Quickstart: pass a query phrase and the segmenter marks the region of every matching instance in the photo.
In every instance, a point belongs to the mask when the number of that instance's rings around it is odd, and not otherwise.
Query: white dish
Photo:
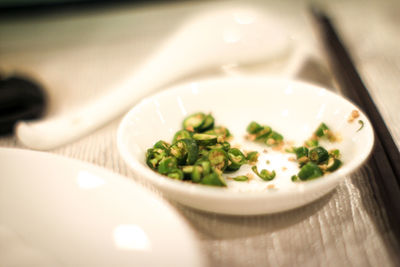
[[[0,148],[0,266],[157,266],[204,266],[204,261],[199,252],[197,243],[191,230],[182,218],[166,203],[152,193],[128,179],[92,165],[50,154],[25,150]]]
[[[373,146],[374,138],[372,126],[364,114],[360,110],[360,116],[353,124],[347,121],[352,110],[359,109],[347,100],[323,88],[302,82],[262,77],[231,77],[225,78],[204,80],[176,86],[145,99],[133,108],[123,119],[118,130],[118,146],[120,153],[126,162],[138,176],[150,182],[159,189],[168,197],[188,206],[203,210],[227,214],[247,215],[278,212],[298,207],[317,199],[332,190],[344,177],[357,169],[367,158]],[[258,162],[264,167],[268,158],[271,163],[267,169],[276,169],[277,177],[269,183],[256,178],[249,183],[229,181],[228,188],[218,188],[188,183],[167,178],[151,170],[145,163],[145,152],[159,140],[171,141],[174,133],[180,129],[184,117],[196,111],[212,112],[218,125],[225,125],[236,138],[232,143],[243,144],[242,149],[256,149],[263,154]],[[295,145],[299,145],[309,138],[320,123],[325,122],[335,132],[340,132],[343,141],[334,143],[334,147],[341,150],[343,165],[338,171],[314,180],[305,182],[292,182],[290,177],[298,171],[297,164],[288,160],[291,154],[273,153],[262,153],[266,146],[255,144],[245,140],[244,137],[248,123],[253,120],[269,126],[284,135],[285,139],[293,141]],[[364,127],[359,131],[358,119],[364,121]],[[274,189],[267,189],[270,184],[274,185]]]

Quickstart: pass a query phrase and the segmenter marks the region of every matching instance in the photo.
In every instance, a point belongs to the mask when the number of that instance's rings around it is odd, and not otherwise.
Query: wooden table
[[[0,70],[7,73],[17,70],[33,76],[48,88],[50,103],[48,116],[56,116],[104,92],[127,72],[136,70],[149,54],[190,15],[204,9],[236,3],[231,1],[217,1],[155,3],[146,5],[132,4],[119,5],[112,8],[69,12],[49,13],[27,16],[11,16],[0,19]],[[371,185],[377,177],[373,177],[368,164],[343,181],[334,191],[316,202],[295,210],[273,215],[242,217],[225,216],[201,212],[172,203],[195,231],[200,239],[203,251],[212,266],[400,266],[399,245],[388,223],[388,214],[383,205],[379,195],[373,193]],[[331,15],[358,68],[363,79],[387,123],[398,146],[400,146],[400,88],[400,1],[344,1],[328,3],[320,1]],[[121,118],[117,118],[100,129],[72,143],[48,152],[58,154],[96,164],[137,180],[119,155],[116,146],[116,130]],[[278,14],[290,24],[294,34],[310,45],[315,46],[315,37],[307,15],[307,1],[246,1],[246,5],[253,5],[259,9]],[[314,64],[299,74],[299,78],[322,84],[337,90],[319,54],[315,49]],[[280,70],[261,66],[247,68],[236,68],[236,73],[276,74]],[[0,147],[22,147],[14,136],[0,138]],[[209,73],[193,74],[193,79]],[[216,71],[221,75],[235,75],[231,73]]]

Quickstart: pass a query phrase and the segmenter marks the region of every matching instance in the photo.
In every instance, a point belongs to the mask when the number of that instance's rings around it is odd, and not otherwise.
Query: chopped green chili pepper
[[[230,143],[225,141],[221,143],[222,147],[222,148],[224,151],[228,151],[231,147]]]
[[[332,142],[334,142],[336,139],[336,137],[325,123],[322,122],[317,128],[314,133],[314,137],[312,138],[316,139],[321,138],[325,138]]]
[[[170,145],[171,144],[169,144],[166,142],[162,140],[158,141],[153,147],[154,148],[158,148],[166,150],[168,153]]]
[[[191,175],[194,169],[194,166],[192,165],[185,165],[187,166],[182,166],[181,169],[184,175],[185,180],[186,179],[190,179],[191,181]]]
[[[241,166],[247,162],[246,158],[242,152],[239,149],[235,148],[231,148],[228,152],[228,158],[230,162],[228,165],[227,170],[230,171],[234,171],[238,170]]]
[[[162,174],[166,174],[177,168],[177,159],[174,157],[168,156],[170,157],[166,157],[161,160],[158,165],[157,171]]]
[[[178,164],[184,164],[189,165],[193,164],[196,160],[198,155],[198,147],[196,143],[197,142],[192,139],[183,139],[179,140],[170,146],[170,154],[177,158]]]
[[[200,112],[193,114],[186,117],[183,122],[183,128],[186,130],[193,132],[197,132],[201,128],[205,121],[206,116],[204,113]]]
[[[255,132],[256,138],[256,140],[260,140],[268,138],[272,132],[271,128],[268,126],[263,126],[261,130],[256,133]]]
[[[330,172],[332,172],[336,170],[340,167],[342,163],[339,159],[331,157],[330,157],[327,164],[327,168],[326,170]]]
[[[277,145],[281,144],[283,140],[283,136],[280,134],[272,130],[266,138],[265,143],[268,145]]]
[[[246,158],[250,164],[253,164],[257,162],[258,160],[259,153],[256,151],[250,151],[252,152],[248,152]]]
[[[263,127],[261,125],[254,121],[252,121],[247,127],[247,132],[251,134],[255,134],[263,129]]]
[[[255,151],[250,152],[245,156],[239,148],[232,148],[226,138],[231,135],[228,129],[222,126],[214,127],[215,121],[213,115],[199,112],[186,117],[183,122],[183,129],[175,133],[172,144],[160,140],[151,148],[146,151],[146,164],[154,170],[173,179],[186,180],[207,185],[226,186],[226,182],[222,175],[223,172],[236,171],[245,163],[253,164],[257,162],[259,153]],[[318,139],[322,137],[332,141],[334,137],[325,123],[321,123],[314,133],[313,137],[306,141],[304,146],[291,148],[288,152],[295,153],[300,167],[298,174],[291,177],[292,181],[307,180],[322,176],[326,172],[336,171],[342,165],[339,150],[335,149],[328,152],[322,146],[318,146]],[[283,143],[283,136],[266,125],[261,125],[253,121],[247,127],[247,131],[251,140],[258,140],[270,146],[278,145]],[[259,172],[256,166],[252,166],[253,172],[262,179],[268,181],[272,180],[276,175],[275,171],[263,169]],[[241,182],[250,180],[248,176],[240,175],[231,179]],[[359,130],[363,127],[363,123],[360,119],[361,126]]]
[[[209,150],[214,149],[222,149],[227,152],[228,150],[229,152],[230,147],[230,143],[225,141],[224,142],[215,144],[216,145],[207,146],[207,147]]]
[[[210,114],[209,114],[205,116],[204,121],[199,130],[199,132],[203,132],[210,129],[214,127],[214,119],[212,115]]]
[[[163,150],[165,149],[155,148],[151,148],[147,150],[146,155],[146,164],[151,168],[155,170],[156,168],[157,170],[158,163],[164,158],[168,156],[167,151]]]
[[[318,164],[323,162],[327,160],[329,158],[329,154],[327,150],[324,148],[320,146],[319,146],[310,150],[309,155],[310,160]]]
[[[243,175],[239,176],[238,176],[231,178],[234,180],[240,182],[248,181],[249,179],[247,176]]]
[[[285,148],[284,151],[288,153],[295,153],[295,149],[297,148],[294,147],[288,147],[290,148]]]
[[[329,155],[334,158],[339,158],[340,156],[340,151],[338,149],[334,149],[329,151]]]
[[[360,128],[356,131],[359,132],[364,126],[364,121],[362,120],[358,120],[358,123],[360,124]]]
[[[209,134],[217,135],[219,137],[226,138],[231,136],[230,131],[225,127],[221,126],[217,126],[210,130],[204,132],[204,133]]]
[[[221,175],[216,172],[213,172],[207,175],[201,180],[201,184],[217,186],[226,186],[226,182],[224,178]]]
[[[211,173],[211,163],[207,160],[203,159],[199,159],[195,164],[193,167],[191,175],[191,180],[196,183],[197,183],[201,182],[202,178],[207,175]]]
[[[257,166],[254,166],[251,168],[256,175],[262,179],[266,181],[270,181],[274,179],[276,175],[275,171],[269,171],[265,169],[262,169],[260,173],[259,171],[258,173]]]
[[[182,139],[182,141],[184,141],[186,145],[187,153],[187,157],[186,164],[189,165],[193,164],[197,159],[198,153],[198,146],[196,142],[194,140],[190,139]]]
[[[167,175],[169,177],[173,179],[183,180],[182,179],[184,178],[184,174],[181,169],[176,168],[176,169],[170,171]]]
[[[208,157],[209,149],[208,149],[204,147],[199,147],[198,156],[200,158],[204,157]]]
[[[279,133],[271,129],[271,127],[265,125],[261,125],[256,122],[253,121],[248,125],[246,130],[249,134],[249,139],[252,140],[258,140],[262,141],[269,146],[274,146],[279,145],[283,143],[283,136]]]
[[[315,132],[314,132],[316,136],[321,137],[325,136],[327,133],[329,129],[327,125],[326,124],[322,122],[318,127]]]
[[[300,170],[297,176],[299,177],[299,179],[303,181],[319,177],[323,175],[323,173],[321,169],[320,169],[318,165],[312,162],[309,162],[303,166]]]
[[[299,164],[300,168],[301,167],[305,164],[310,161],[309,157],[304,156],[298,159],[297,160]]]
[[[185,139],[190,139],[192,138],[192,134],[188,131],[184,129],[182,130],[178,130],[180,131],[176,132],[173,138],[173,139],[172,143],[176,143],[178,140]]]
[[[249,162],[239,149],[231,149],[231,145],[226,139],[232,135],[227,128],[222,126],[214,126],[215,122],[214,117],[210,114],[206,114],[202,112],[197,112],[186,117],[182,123],[183,128],[175,133],[171,145],[164,141],[159,141],[150,149],[146,153],[146,162],[148,166],[159,173],[175,179],[184,179],[196,183],[221,186],[226,186],[226,182],[222,176],[223,171],[231,171],[239,169],[242,164]]]
[[[193,166],[193,170],[191,174],[191,178],[193,182],[198,183],[200,182],[203,177],[203,168],[200,166]]]
[[[309,148],[318,146],[319,142],[317,139],[314,139],[312,138],[306,141],[305,142],[305,146],[309,147]]]
[[[194,134],[193,135],[193,139],[196,140],[197,144],[200,145],[206,146],[213,145],[217,143],[217,137],[218,136],[209,134],[201,133],[196,133]]]
[[[187,157],[187,153],[185,150],[185,143],[181,140],[185,140],[187,139],[183,139],[179,140],[175,143],[171,145],[170,152],[170,154],[176,158],[178,162],[178,164],[185,164],[185,163]]]
[[[222,171],[224,171],[228,165],[228,156],[226,152],[222,149],[213,149],[209,151],[208,155],[208,159],[213,167]]]
[[[308,157],[308,155],[309,151],[307,147],[303,146],[297,148],[295,148],[294,151],[296,155],[296,158],[299,159],[303,157]]]
[[[212,170],[210,161],[209,161],[205,159],[201,159],[199,160],[194,164],[197,166],[201,166],[203,170],[203,174],[206,175],[208,175],[211,171]]]

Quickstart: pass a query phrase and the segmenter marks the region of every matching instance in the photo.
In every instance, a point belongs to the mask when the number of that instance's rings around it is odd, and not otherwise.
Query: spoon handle
[[[44,118],[36,121],[22,121],[16,124],[16,133],[17,137],[22,144],[30,148],[40,150],[48,150],[63,145],[89,133],[115,118],[128,111],[131,106],[144,97],[164,85],[172,81],[180,76],[184,73],[191,71],[194,67],[181,60],[174,60],[173,56],[177,53],[169,53],[172,51],[163,50],[163,52],[157,54],[134,75],[128,77],[106,93],[74,109],[56,116]]]

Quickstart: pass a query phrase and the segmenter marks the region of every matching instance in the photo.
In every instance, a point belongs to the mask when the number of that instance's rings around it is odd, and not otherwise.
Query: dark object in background
[[[27,17],[59,14],[62,13],[74,13],[78,12],[105,9],[121,6],[128,5],[132,7],[147,6],[153,4],[159,4],[171,2],[188,1],[186,0],[111,0],[50,0],[0,0],[0,20],[4,18],[10,18],[15,19],[15,17]]]
[[[4,135],[11,134],[13,131],[15,123],[20,120],[25,120],[40,118],[44,113],[46,105],[46,97],[44,91],[40,85],[31,80],[21,76],[15,76],[4,78],[0,76],[0,135]]]

